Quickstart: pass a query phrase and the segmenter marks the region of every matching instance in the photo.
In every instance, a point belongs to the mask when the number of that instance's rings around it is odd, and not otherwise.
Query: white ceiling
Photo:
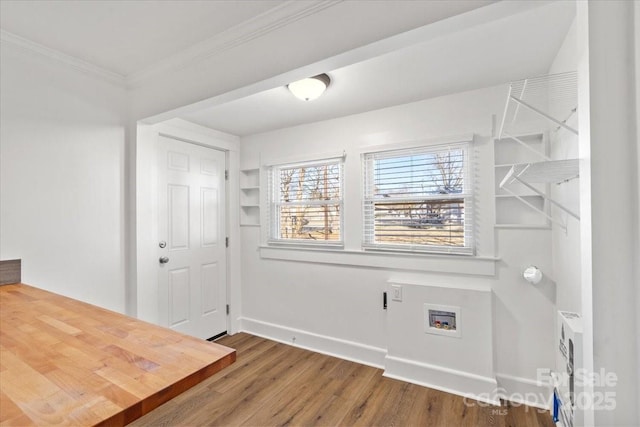
[[[330,27],[334,19],[354,21],[353,29],[357,29],[357,18],[364,20],[364,26],[377,25],[377,32],[384,34],[396,27],[408,29],[479,8],[497,0],[209,0],[0,0],[0,26],[2,39],[39,52],[109,77],[129,87],[134,87],[151,75],[175,66],[183,65],[262,36],[280,28],[290,26],[310,15],[320,15],[326,22],[327,38],[339,37],[357,44],[362,35],[358,31],[331,34]],[[328,8],[345,11],[342,15],[321,13]],[[389,10],[395,11],[390,19]]]
[[[303,102],[296,99],[282,86],[219,105],[179,115],[183,119],[232,134],[243,136],[296,125],[329,119],[467,90],[491,86],[522,78],[546,74],[575,16],[575,2],[561,1],[548,3],[505,18],[495,19],[473,27],[411,46],[342,68],[326,71],[333,80],[326,93],[315,101]]]
[[[287,81],[282,74],[278,83],[261,82],[259,90],[271,89],[245,97],[214,106],[218,101],[206,102],[179,110],[178,117],[236,135],[245,135],[353,114],[461,91],[493,85],[546,72],[575,16],[575,1],[509,1],[487,6],[491,1],[393,1],[394,10],[401,10],[408,29],[427,22],[429,36],[419,40],[411,39],[410,45],[379,56],[367,47],[369,53],[357,60],[335,61],[330,58],[318,64],[335,64],[320,68],[331,76],[333,82],[324,96],[314,102],[304,103],[294,98],[281,83]],[[335,0],[104,0],[0,0],[0,25],[4,41],[6,34],[14,35],[98,67],[118,76],[125,82],[162,68],[164,62],[188,60],[217,44],[233,46],[234,42],[309,13],[316,13],[341,2]],[[350,0],[349,15],[344,17],[356,25],[361,11],[372,10],[379,15],[385,9],[380,1]],[[492,5],[513,11],[506,14],[495,14]],[[474,13],[477,19],[469,21],[469,15]]]
[[[95,65],[124,77],[148,69],[165,58],[175,55],[201,41],[215,37],[241,24],[249,22],[258,16],[284,4],[283,0],[145,0],[93,0],[89,1],[69,0],[1,0],[0,5],[0,26],[3,30]]]

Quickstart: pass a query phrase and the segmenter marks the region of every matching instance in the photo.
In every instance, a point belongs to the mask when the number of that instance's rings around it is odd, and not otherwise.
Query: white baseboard
[[[456,370],[440,366],[427,364],[416,361],[386,355],[385,361],[385,371],[383,376],[408,382],[461,396],[470,399],[469,403],[473,405],[475,400],[499,406],[500,402],[497,392],[497,381],[493,378]]]
[[[496,376],[500,390],[499,398],[518,404],[522,404],[541,409],[550,410],[552,403],[552,389],[550,384],[546,384],[530,379],[503,374],[496,374]]]
[[[244,317],[240,319],[240,330],[247,333],[297,347],[339,358],[378,368],[384,370],[385,349],[350,341],[293,328]]]

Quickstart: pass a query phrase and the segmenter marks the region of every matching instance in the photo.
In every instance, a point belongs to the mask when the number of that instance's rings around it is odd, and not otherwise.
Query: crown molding
[[[0,41],[4,44],[12,45],[27,53],[34,54],[65,65],[84,73],[101,79],[117,85],[121,87],[130,89],[142,86],[148,80],[159,75],[191,66],[198,62],[205,60],[220,53],[244,44],[306,17],[312,15],[342,2],[344,0],[323,0],[315,2],[302,2],[294,0],[289,0],[265,12],[239,24],[213,37],[200,42],[145,69],[125,76],[109,70],[84,60],[40,44],[7,31],[0,29]]]
[[[0,29],[0,43],[10,45],[16,47],[25,52],[43,57],[49,60],[63,64],[83,73],[99,78],[108,82],[119,86],[125,89],[126,85],[125,76],[106,69],[76,57],[64,53],[32,41],[7,31]]]
[[[302,2],[294,0],[289,0],[265,12],[239,24],[213,37],[198,43],[177,54],[168,57],[145,69],[128,75],[125,80],[127,88],[136,88],[141,86],[148,80],[159,75],[191,66],[196,63],[251,41],[299,20],[333,6],[342,2],[344,0],[324,0],[316,2]]]

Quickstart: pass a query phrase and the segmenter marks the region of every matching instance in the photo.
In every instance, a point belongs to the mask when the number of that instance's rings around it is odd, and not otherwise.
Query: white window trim
[[[440,140],[438,144],[425,141],[421,143],[415,141],[408,144],[391,145],[387,144],[383,146],[374,147],[361,153],[361,164],[362,172],[361,176],[362,218],[362,250],[366,252],[377,252],[419,254],[475,256],[475,208],[475,197],[474,190],[476,184],[473,179],[475,175],[474,170],[475,162],[472,156],[474,151],[473,147],[474,137],[470,136],[460,139],[446,141]],[[435,151],[458,147],[464,149],[465,156],[464,165],[464,190],[462,194],[426,196],[429,198],[437,199],[450,198],[463,198],[465,202],[465,247],[455,247],[428,245],[394,244],[368,243],[366,233],[366,215],[367,203],[374,200],[367,199],[366,165],[367,157],[373,155],[387,153],[392,157],[394,153],[417,150]],[[407,202],[415,198],[406,198]],[[406,199],[397,199],[401,202]]]
[[[267,219],[266,223],[268,227],[267,238],[267,244],[273,246],[310,248],[319,247],[329,249],[344,249],[344,171],[346,154],[343,152],[341,156],[319,156],[311,160],[301,160],[297,159],[291,162],[272,164],[267,166],[268,184],[268,200]],[[340,240],[331,241],[323,240],[291,239],[283,239],[274,237],[277,233],[276,228],[277,226],[273,219],[277,217],[276,209],[280,205],[275,199],[279,191],[279,183],[275,175],[280,169],[287,168],[306,167],[326,164],[336,162],[339,164],[340,183],[340,199],[329,201],[311,200],[304,202],[293,202],[289,204],[293,205],[297,204],[304,205],[322,205],[326,204],[339,205],[340,219]]]
[[[391,269],[432,273],[440,273],[494,277],[497,271],[497,264],[502,258],[485,256],[458,256],[430,253],[411,253],[395,251],[391,252],[355,250],[335,250],[324,247],[295,247],[283,245],[263,245],[258,248],[262,259],[281,260],[308,263],[371,268],[387,270]]]

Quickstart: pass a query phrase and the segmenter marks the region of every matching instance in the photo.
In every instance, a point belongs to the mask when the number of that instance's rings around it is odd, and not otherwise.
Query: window
[[[330,160],[291,165],[275,166],[271,169],[270,198],[270,242],[291,242],[330,245],[342,245],[342,205],[343,159]]]
[[[472,198],[468,154],[469,144],[425,147],[416,149],[368,153],[364,155],[364,230],[363,245],[365,249],[383,249],[468,254],[473,254],[472,229]]]

